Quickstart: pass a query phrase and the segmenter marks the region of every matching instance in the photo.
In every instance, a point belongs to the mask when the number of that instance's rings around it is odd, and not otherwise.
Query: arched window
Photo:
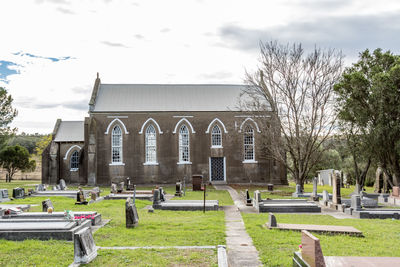
[[[114,127],[112,131],[112,163],[122,163],[122,133],[121,129],[118,125]]]
[[[185,126],[187,125],[182,125],[179,131],[179,161],[182,162],[189,162],[190,160],[189,140],[189,132],[187,127]]]
[[[211,137],[211,141],[212,147],[221,147],[222,145],[222,136],[220,127],[217,125],[216,125],[212,128]]]
[[[153,125],[150,124],[147,128],[145,134],[145,153],[146,163],[155,163],[157,162],[156,151],[156,131]]]
[[[71,171],[75,171],[79,169],[79,153],[76,149],[72,154],[70,160],[70,169]]]
[[[244,161],[253,161],[255,160],[254,155],[254,130],[251,126],[247,125],[245,128],[244,135]]]

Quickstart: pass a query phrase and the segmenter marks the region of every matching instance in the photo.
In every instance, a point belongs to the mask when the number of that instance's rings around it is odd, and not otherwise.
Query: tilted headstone
[[[90,227],[85,227],[74,234],[74,263],[79,264],[86,264],[96,258],[97,254],[97,248],[94,242],[94,241]]]
[[[21,199],[25,197],[25,193],[24,188],[21,188],[17,187],[19,188],[14,188],[13,191],[13,198],[17,199]]]
[[[252,204],[252,199],[250,197],[248,189],[246,189],[246,204],[247,206],[251,206]]]
[[[159,189],[154,189],[153,196],[153,205],[159,205],[161,202],[160,197],[160,193]]]
[[[306,230],[302,230],[302,248],[301,253],[303,260],[309,264],[309,266],[322,267],[326,267],[319,239],[314,236]]]
[[[54,212],[54,207],[50,199],[45,199],[47,200],[42,201],[42,211],[44,212],[48,212],[48,208],[50,208],[51,207]]]
[[[393,186],[392,192],[392,196],[395,197],[399,197],[400,195],[399,187],[397,186]]]
[[[131,199],[129,197],[126,201],[125,205],[126,223],[126,228],[133,228],[137,226],[138,226],[139,217],[138,216],[136,205],[133,203],[131,203]]]
[[[176,184],[176,189],[175,196],[177,196],[181,197],[182,195],[182,184],[179,180]]]
[[[332,200],[333,204],[339,205],[340,203],[341,205],[341,197],[340,188],[341,190],[340,183],[341,185],[340,178],[340,172],[335,172],[333,176],[332,186],[333,186]]]
[[[111,193],[115,194],[116,192],[117,194],[117,185],[114,183],[112,183],[111,186]]]
[[[351,198],[351,208],[354,210],[361,210],[361,197],[358,195],[352,195]]]
[[[67,188],[66,184],[64,179],[60,179],[60,184],[59,182],[60,186],[60,190],[66,190]]]
[[[273,213],[269,213],[269,218],[268,227],[270,228],[274,227],[277,227],[277,223],[275,215]]]

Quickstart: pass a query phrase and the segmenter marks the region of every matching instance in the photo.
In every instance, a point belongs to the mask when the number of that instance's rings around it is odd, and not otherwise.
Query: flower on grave
[[[299,252],[303,251],[302,250],[302,244],[300,244],[299,247]]]

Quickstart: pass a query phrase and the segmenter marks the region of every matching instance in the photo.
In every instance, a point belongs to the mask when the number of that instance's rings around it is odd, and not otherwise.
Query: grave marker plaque
[[[94,242],[94,241],[90,227],[86,227],[74,234],[74,263],[79,264],[86,264],[96,258],[97,254],[97,248]]]
[[[25,193],[24,188],[21,188],[17,187],[19,188],[14,188],[13,191],[13,198],[17,199],[21,199],[25,197]]]
[[[203,181],[203,176],[201,175],[193,175],[192,178],[193,191],[199,191],[203,190],[201,189],[202,179]]]
[[[310,266],[315,267],[326,267],[319,239],[314,236],[307,231],[306,230],[302,230],[302,257]]]

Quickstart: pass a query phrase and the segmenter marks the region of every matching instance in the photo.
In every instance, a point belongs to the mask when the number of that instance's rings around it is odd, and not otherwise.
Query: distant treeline
[[[14,136],[9,139],[8,144],[8,145],[13,146],[18,144],[19,145],[24,147],[28,150],[30,154],[34,154],[37,143],[41,138],[45,136],[37,133],[33,134],[27,134],[23,132],[23,133]]]

